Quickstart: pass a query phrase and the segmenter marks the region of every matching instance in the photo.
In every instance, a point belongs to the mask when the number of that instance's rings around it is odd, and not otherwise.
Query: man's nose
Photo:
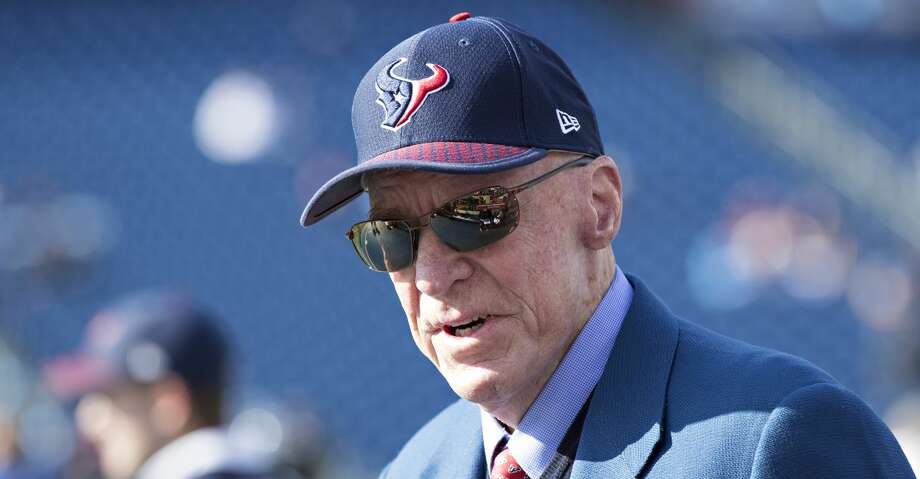
[[[420,232],[415,271],[416,288],[422,293],[429,296],[436,297],[446,294],[456,282],[470,277],[474,271],[470,262],[459,252],[442,242],[432,230],[426,228]]]

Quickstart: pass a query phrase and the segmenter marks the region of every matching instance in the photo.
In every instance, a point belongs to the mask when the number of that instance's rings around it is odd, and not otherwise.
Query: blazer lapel
[[[479,407],[463,399],[452,405],[433,420],[436,424],[428,424],[413,437],[394,462],[390,464],[380,477],[391,479],[416,478],[433,479],[486,479],[486,473]]]
[[[411,475],[406,477],[419,477],[443,479],[487,479],[479,406],[462,400],[463,414],[458,417],[449,435],[445,436],[443,441],[438,444],[433,452],[433,456],[443,458],[440,463],[436,470],[427,470],[416,476]]]
[[[604,372],[595,389],[587,414],[571,475],[572,479],[594,477],[617,478],[633,478],[639,474],[662,435],[662,420],[669,376],[678,339],[678,325],[672,314],[637,278],[627,275],[634,289],[632,303],[616,340]]]
[[[482,479],[487,478],[488,474],[486,470],[483,441],[482,438],[481,427],[475,427],[475,434],[465,434],[464,437],[458,438],[454,446],[447,453],[452,455],[454,459],[452,467],[448,467],[438,475],[439,478],[448,479],[458,478],[465,479]],[[474,423],[479,424],[479,417],[477,416]]]

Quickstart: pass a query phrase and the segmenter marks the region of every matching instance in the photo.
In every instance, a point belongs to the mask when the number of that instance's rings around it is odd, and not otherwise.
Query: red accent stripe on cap
[[[504,145],[481,143],[453,142],[429,142],[405,147],[390,151],[377,156],[364,163],[405,160],[436,163],[475,164],[489,163],[518,155],[526,152],[530,148]]]

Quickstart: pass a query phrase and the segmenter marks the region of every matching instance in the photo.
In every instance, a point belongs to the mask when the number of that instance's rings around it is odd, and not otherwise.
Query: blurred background
[[[40,380],[48,359],[78,347],[82,330],[99,306],[139,288],[171,286],[190,292],[221,313],[241,355],[233,410],[239,437],[282,457],[295,447],[308,448],[315,428],[347,466],[329,474],[333,477],[371,477],[427,419],[455,399],[445,382],[415,348],[387,276],[370,272],[358,262],[343,232],[366,213],[359,201],[307,231],[298,226],[300,211],[315,188],[355,161],[349,110],[354,89],[367,69],[395,43],[460,11],[506,18],[541,38],[567,60],[595,107],[605,146],[623,170],[626,197],[623,230],[613,245],[620,267],[641,277],[680,315],[730,336],[805,357],[863,397],[892,427],[916,468],[920,468],[920,71],[920,0],[680,0],[633,2],[573,1],[365,2],[358,1],[58,2],[5,0],[0,6],[0,477],[13,456],[49,477],[92,477],[74,463],[82,444],[73,430],[72,404],[55,400]]]

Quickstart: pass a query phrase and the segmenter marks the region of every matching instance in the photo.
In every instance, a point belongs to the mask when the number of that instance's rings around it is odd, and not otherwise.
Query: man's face
[[[150,413],[152,400],[146,389],[141,386],[119,385],[104,393],[92,393],[80,399],[77,408],[77,425],[81,433],[92,443],[98,454],[100,470],[107,479],[126,479],[131,477],[151,453],[158,448],[161,441],[152,422]]]
[[[441,242],[429,227],[420,232],[417,260],[414,265],[390,274],[418,348],[432,361],[456,393],[494,413],[529,405],[554,370],[594,307],[577,288],[584,283],[585,250],[578,233],[579,212],[585,196],[590,197],[590,184],[586,188],[583,169],[575,167],[517,195],[520,203],[520,225],[509,236],[483,248],[460,253]],[[416,172],[385,173],[368,179],[372,219],[413,218],[427,213],[447,201],[485,186],[515,186],[543,173],[573,156],[555,155],[526,167],[491,175],[451,175]],[[458,325],[485,320],[474,328],[455,330]],[[517,417],[502,420],[519,421]]]

